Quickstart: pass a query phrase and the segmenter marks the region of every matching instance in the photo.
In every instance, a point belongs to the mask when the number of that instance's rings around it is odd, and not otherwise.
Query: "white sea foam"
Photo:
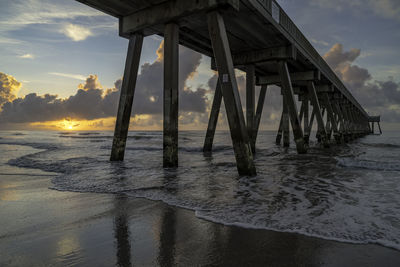
[[[368,160],[364,160],[352,158],[337,158],[338,162],[339,165],[345,167],[351,167],[367,169],[371,170],[386,171],[400,171],[400,163],[398,162],[387,162]]]

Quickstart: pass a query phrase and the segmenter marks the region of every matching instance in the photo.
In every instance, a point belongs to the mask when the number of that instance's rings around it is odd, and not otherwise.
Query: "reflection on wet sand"
[[[160,213],[160,218],[150,223],[154,223],[152,229],[157,228],[154,232],[157,236],[154,236],[153,242],[157,242],[158,252],[157,261],[160,266],[175,266],[175,248],[176,226],[176,212],[175,208],[169,207],[164,207]],[[115,238],[117,266],[131,266],[136,259],[132,259],[131,248],[131,240],[132,236],[130,232],[129,224],[130,204],[129,197],[122,195],[116,195],[114,200],[116,213],[114,220],[114,236]],[[165,186],[172,181],[177,181],[178,178],[174,170],[166,170],[164,178],[164,186]],[[179,193],[174,188],[174,193]]]
[[[15,189],[17,187],[17,183],[13,182],[9,182],[6,184],[0,181],[0,200],[3,201],[16,201],[20,199],[20,197]],[[0,176],[1,178],[1,174]]]
[[[151,202],[144,200],[151,208],[152,215],[143,220],[144,214],[135,214],[144,210],[137,211],[133,208],[132,203],[143,201],[121,195],[116,195],[114,203],[117,210],[114,221],[114,233],[117,259],[115,263],[119,266],[145,265],[150,261],[151,265],[166,266],[190,266],[194,265],[207,266],[263,266],[267,265],[278,266],[319,266],[324,263],[326,258],[331,262],[340,264],[355,260],[349,254],[347,258],[334,257],[339,253],[350,250],[363,255],[355,259],[359,264],[368,261],[368,250],[378,251],[382,248],[371,245],[359,246],[339,243],[295,234],[228,226],[213,223],[196,218],[192,211],[172,207],[159,202]],[[135,244],[133,236],[150,239],[152,246],[156,251],[152,259],[143,262],[143,257],[135,256],[131,250],[141,244]],[[315,182],[301,179],[307,169],[303,165],[293,166],[295,175],[300,180],[299,187],[305,182],[304,186]],[[277,210],[281,209],[281,202],[285,203],[282,198],[294,198],[290,195],[282,195],[275,192],[270,204]],[[165,174],[164,186],[172,182],[179,183],[179,175],[169,169]],[[137,224],[139,223],[151,225],[150,231],[143,231],[143,227]],[[396,262],[398,253],[388,254],[392,261]],[[245,195],[240,195],[241,201],[252,201]],[[174,194],[179,195],[177,187],[164,189],[167,190],[174,190]],[[236,193],[240,194],[240,182],[237,182],[238,189]],[[285,172],[285,167],[281,166],[281,171]],[[129,224],[133,225],[130,229]]]
[[[160,225],[160,232],[158,254],[157,260],[160,266],[175,266],[175,255],[176,231],[176,210],[167,206],[161,214]],[[164,173],[164,186],[168,184],[171,180],[178,181],[179,178],[174,170],[165,170]],[[176,186],[171,193],[179,194]]]
[[[130,239],[129,222],[129,218],[127,213],[128,211],[128,204],[127,197],[122,195],[117,195],[115,198],[116,213],[114,221],[114,234],[116,241],[116,245],[117,251],[116,255],[117,261],[117,266],[131,266],[131,250]]]

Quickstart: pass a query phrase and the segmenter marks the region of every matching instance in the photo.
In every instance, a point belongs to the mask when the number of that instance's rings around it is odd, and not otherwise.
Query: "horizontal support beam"
[[[380,116],[369,116],[369,122],[380,122]]]
[[[198,0],[194,1],[182,0],[171,0],[138,11],[125,17],[120,18],[120,23],[119,27],[121,36],[128,36],[133,33],[138,32],[150,27],[176,21],[181,18],[189,16],[195,13],[204,12],[222,7],[226,8],[228,6],[233,8],[238,11],[239,9],[240,0]]]
[[[316,70],[317,71],[311,71],[301,72],[291,73],[290,75],[290,79],[294,84],[298,81],[313,81],[320,80],[320,71]],[[258,81],[258,85],[264,85],[279,84],[281,83],[281,79],[279,75],[274,75],[270,76],[265,76],[259,77]]]
[[[270,61],[283,60],[296,60],[297,56],[297,51],[294,46],[290,45],[290,46],[277,47],[264,49],[255,51],[244,52],[232,55],[234,65],[245,65],[264,62]]]
[[[335,93],[334,92],[333,97],[335,100],[340,100],[344,99],[344,96],[340,93]]]
[[[286,60],[296,60],[297,56],[297,50],[294,46],[290,45],[291,46],[286,46],[270,48],[260,50],[244,52],[232,55],[233,62],[235,67],[242,66],[259,63],[271,61]],[[215,58],[211,58],[211,69],[216,70]]]
[[[334,86],[332,85],[317,85],[316,87],[315,85],[317,93],[329,93],[334,92]]]

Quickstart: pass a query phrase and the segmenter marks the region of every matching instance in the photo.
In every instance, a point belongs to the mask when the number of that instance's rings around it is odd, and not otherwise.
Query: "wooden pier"
[[[204,145],[204,154],[211,153],[218,116],[222,101],[224,100],[239,175],[256,175],[256,170],[253,161],[253,156],[266,93],[269,85],[278,85],[281,89],[283,109],[276,142],[288,146],[290,141],[289,122],[298,154],[307,152],[311,130],[315,120],[317,127],[317,139],[327,148],[333,141],[339,143],[347,142],[371,133],[375,122],[379,123],[375,117],[370,117],[341,81],[278,4],[273,0],[76,0],[113,16],[119,18],[119,35],[130,40],[129,44],[111,155],[111,160],[123,160],[126,141],[140,59],[143,37],[156,34],[164,37],[164,124],[163,161],[165,167],[178,167],[178,48],[180,44],[212,58],[212,68],[218,71],[218,79]],[[246,72],[246,116],[244,116],[235,75],[235,68]],[[261,89],[257,106],[255,102],[255,85],[260,85]],[[301,103],[300,110],[297,105],[296,94]]]

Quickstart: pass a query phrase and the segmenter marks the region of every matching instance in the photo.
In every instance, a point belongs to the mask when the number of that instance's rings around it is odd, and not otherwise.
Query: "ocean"
[[[332,145],[330,149],[323,148],[312,138],[308,155],[297,155],[293,141],[289,149],[274,145],[276,132],[262,131],[258,137],[255,161],[258,175],[254,177],[238,177],[229,133],[222,131],[216,133],[212,157],[203,157],[202,150],[205,131],[187,131],[179,133],[179,169],[162,169],[162,132],[130,132],[124,162],[109,162],[112,140],[112,132],[1,131],[0,136],[0,173],[19,179],[21,174],[33,178],[47,175],[53,190],[64,191],[116,194],[134,198],[145,198],[194,211],[199,218],[225,225],[233,225],[246,228],[265,229],[281,232],[291,232],[331,240],[361,244],[373,243],[400,250],[400,132],[385,132],[382,136],[370,135],[344,145]]]

